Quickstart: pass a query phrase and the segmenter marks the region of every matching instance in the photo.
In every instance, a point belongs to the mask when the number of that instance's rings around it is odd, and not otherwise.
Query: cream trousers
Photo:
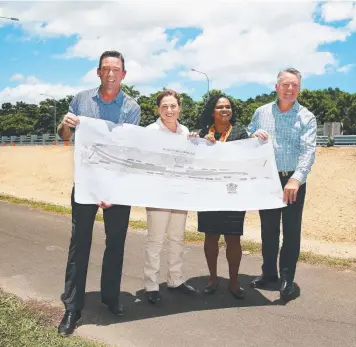
[[[160,255],[164,244],[166,233],[168,240],[168,266],[167,285],[170,287],[177,287],[184,282],[182,271],[184,243],[184,234],[187,216],[187,211],[182,211],[166,209],[146,208],[147,216],[147,225],[148,233],[146,241],[145,250],[144,281],[144,286],[146,291],[154,291],[159,290],[158,280],[160,267]]]

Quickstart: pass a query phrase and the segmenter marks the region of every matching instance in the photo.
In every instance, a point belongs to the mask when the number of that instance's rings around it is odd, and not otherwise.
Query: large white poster
[[[95,204],[101,201],[117,204],[197,211],[242,210],[253,210],[277,208],[285,206],[282,199],[283,194],[275,162],[273,147],[270,142],[264,143],[255,138],[224,143],[211,144],[203,139],[189,139],[185,136],[145,128],[128,124],[118,125],[106,121],[80,116],[80,123],[76,130],[75,147],[75,201],[84,204]]]

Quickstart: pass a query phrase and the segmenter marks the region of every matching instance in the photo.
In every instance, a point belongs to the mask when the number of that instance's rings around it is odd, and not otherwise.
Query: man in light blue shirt
[[[278,281],[277,262],[280,231],[280,221],[282,215],[283,233],[283,243],[281,249],[279,261],[279,271],[281,279],[280,286],[280,297],[287,302],[298,295],[293,282],[300,250],[302,214],[306,190],[306,179],[315,160],[316,136],[317,125],[315,117],[310,111],[298,103],[297,98],[300,91],[301,73],[293,68],[281,71],[278,75],[276,90],[278,97],[276,101],[262,106],[257,109],[247,130],[255,136],[272,141],[275,153],[276,162],[284,194],[283,198],[287,206],[281,209],[260,210],[263,264],[262,269],[262,274],[251,282],[251,286],[259,288],[263,287],[269,283]]]
[[[91,244],[94,220],[99,207],[103,208],[103,214],[106,237],[106,248],[104,253],[101,280],[101,299],[112,314],[119,315],[123,314],[123,308],[119,300],[125,242],[131,206],[115,205],[101,201],[96,205],[86,204],[78,204],[74,198],[74,186],[71,199],[72,209],[72,235],[69,250],[65,279],[65,291],[62,298],[66,311],[58,329],[59,334],[66,336],[73,333],[77,322],[81,316],[81,312],[84,307],[84,301],[86,280]],[[78,115],[111,121],[117,124],[128,123],[138,125],[140,120],[140,108],[136,101],[121,90],[121,82],[126,75],[125,62],[122,54],[116,51],[106,51],[101,55],[97,72],[101,82],[100,87],[84,91],[76,95],[69,106],[69,111],[64,117],[58,128],[58,134],[62,139],[67,140],[71,137],[72,133],[79,122]]]

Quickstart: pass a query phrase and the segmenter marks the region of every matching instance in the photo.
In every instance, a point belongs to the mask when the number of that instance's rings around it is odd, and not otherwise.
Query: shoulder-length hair
[[[238,110],[236,105],[233,99],[225,94],[224,93],[220,93],[216,94],[215,93],[210,96],[210,97],[206,103],[200,117],[201,126],[203,131],[209,128],[214,122],[213,115],[216,104],[220,98],[224,98],[228,99],[231,105],[232,115],[231,119],[230,120],[230,124],[233,125],[236,123],[238,116]]]

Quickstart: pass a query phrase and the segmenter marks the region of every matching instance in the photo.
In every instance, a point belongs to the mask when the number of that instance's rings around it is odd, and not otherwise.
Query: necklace
[[[230,134],[232,129],[232,125],[230,123],[228,127],[223,133],[222,133],[220,138],[219,141],[223,142],[227,142],[226,141]],[[209,132],[208,134],[209,136],[213,136],[215,138],[216,129],[214,124],[209,128]]]

